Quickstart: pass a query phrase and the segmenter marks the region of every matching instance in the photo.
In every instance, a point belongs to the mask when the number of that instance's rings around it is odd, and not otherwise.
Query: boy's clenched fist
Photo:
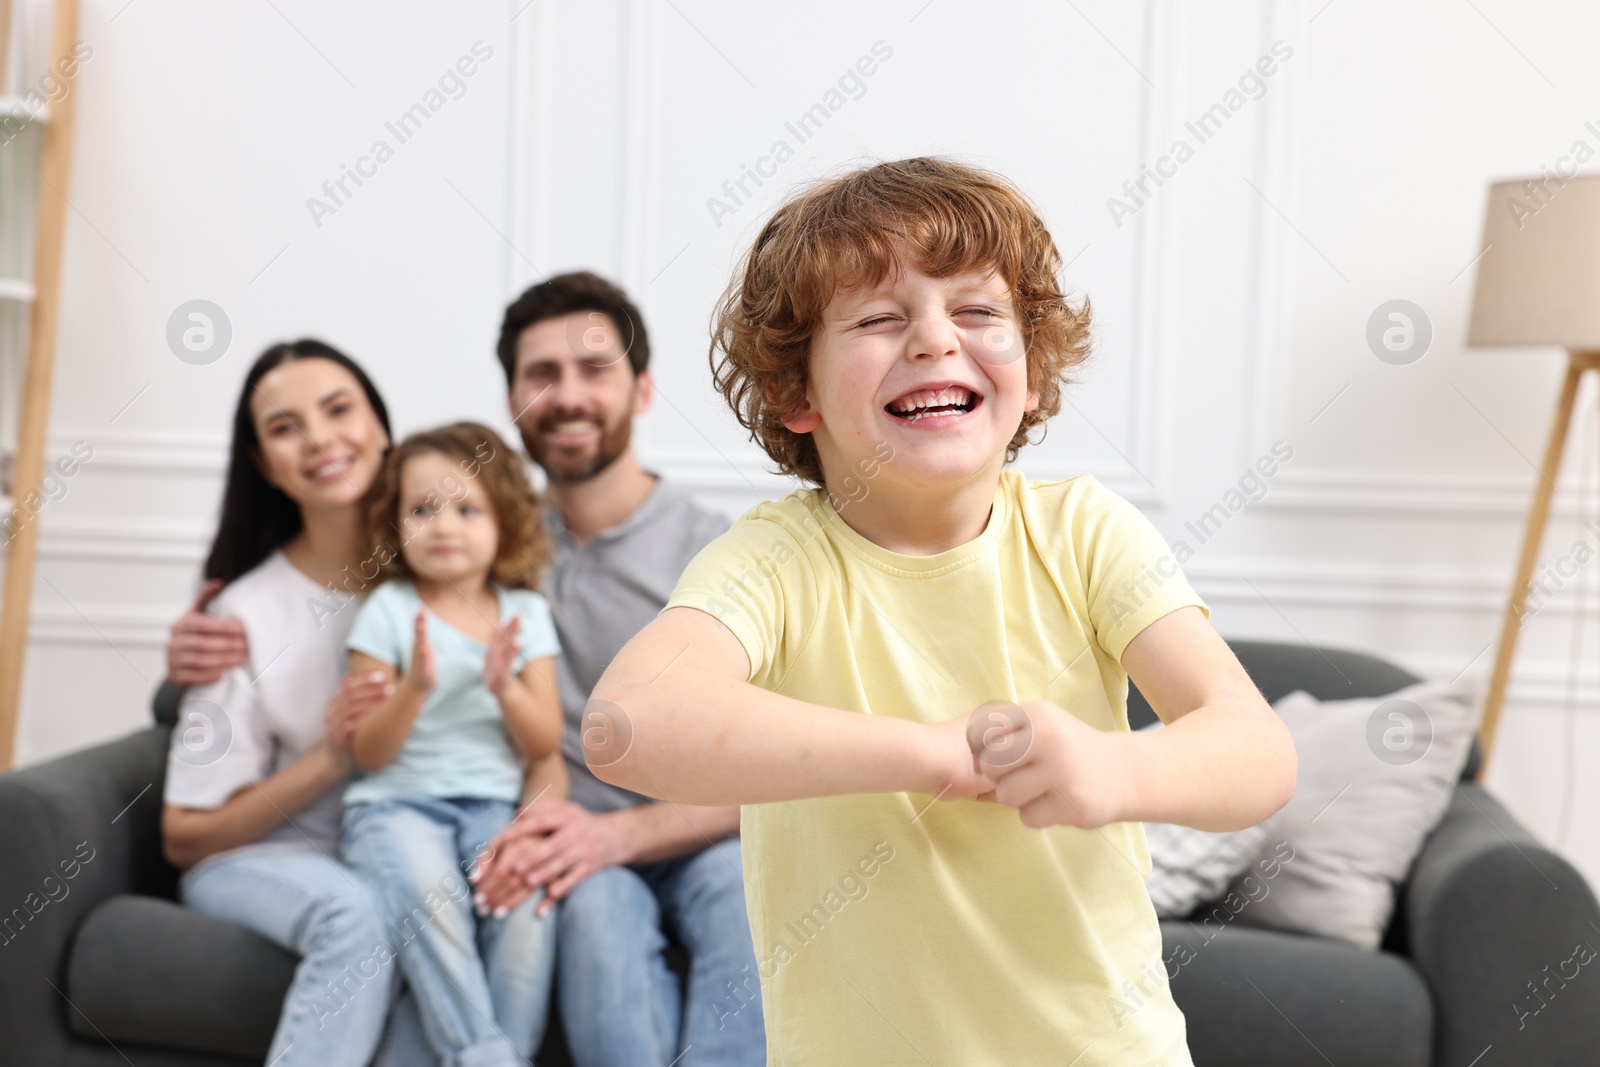
[[[974,770],[996,783],[992,799],[1018,809],[1022,822],[1033,829],[1061,824],[1090,830],[1120,820],[1131,781],[1126,736],[1096,729],[1050,701],[1011,702],[993,701],[977,707],[968,718],[967,741],[973,754]]]

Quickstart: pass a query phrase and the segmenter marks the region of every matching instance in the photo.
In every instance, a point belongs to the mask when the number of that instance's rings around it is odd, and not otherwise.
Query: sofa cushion
[[[1396,889],[1449,803],[1476,728],[1480,706],[1478,683],[1429,682],[1413,684],[1383,697],[1320,701],[1300,690],[1284,696],[1273,705],[1293,735],[1299,761],[1296,791],[1286,806],[1267,820],[1269,841],[1287,840],[1290,852],[1268,895],[1242,912],[1240,922],[1344,940],[1357,947],[1376,950],[1393,913]]]
[[[1171,920],[1160,923],[1171,992],[1186,1019],[1193,1063],[1208,1067],[1327,1067],[1328,1063],[1372,1067],[1433,1067],[1434,1015],[1431,995],[1423,978],[1406,959],[1389,953],[1369,952],[1329,940],[1243,927],[1226,918],[1203,913],[1190,920]]]
[[[164,899],[126,895],[110,898],[87,916],[72,945],[67,964],[67,995],[78,1010],[70,1014],[74,1030],[87,1038],[181,1048],[263,1060],[299,957],[247,930]]]

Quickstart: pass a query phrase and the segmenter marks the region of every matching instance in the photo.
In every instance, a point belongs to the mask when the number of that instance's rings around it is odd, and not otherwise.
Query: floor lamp
[[[1484,251],[1479,262],[1467,344],[1471,346],[1558,346],[1567,349],[1568,361],[1503,622],[1480,732],[1482,759],[1478,779],[1485,779],[1530,589],[1530,585],[1554,491],[1580,380],[1587,370],[1600,371],[1600,175],[1568,178],[1543,176],[1496,183],[1490,187],[1484,227]]]

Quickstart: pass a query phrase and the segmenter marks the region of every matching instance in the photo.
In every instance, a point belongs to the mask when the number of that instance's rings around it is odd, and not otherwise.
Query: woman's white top
[[[293,566],[280,550],[230,584],[208,605],[208,614],[236,618],[243,623],[249,646],[247,664],[232,668],[217,682],[188,689],[181,700],[169,755],[164,797],[167,804],[199,810],[217,810],[234,794],[264,780],[302,756],[325,738],[325,709],[345,670],[345,641],[360,606],[360,598],[321,585]],[[343,781],[246,848],[272,844],[316,848],[330,858],[337,858]]]

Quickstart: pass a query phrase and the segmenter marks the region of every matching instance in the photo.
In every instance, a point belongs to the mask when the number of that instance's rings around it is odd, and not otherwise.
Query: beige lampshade
[[[1494,183],[1490,188],[1484,228],[1484,252],[1477,266],[1477,278],[1467,342],[1470,346],[1522,346],[1553,345],[1578,350],[1600,350],[1600,174],[1565,179],[1539,177]]]

